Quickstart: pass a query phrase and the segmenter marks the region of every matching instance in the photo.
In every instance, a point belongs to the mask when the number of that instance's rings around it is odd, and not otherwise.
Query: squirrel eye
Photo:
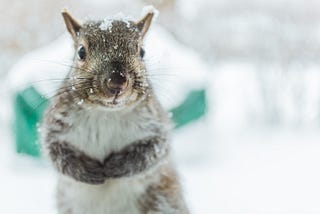
[[[80,60],[85,60],[86,58],[86,53],[85,48],[81,45],[80,45],[77,51],[79,61]]]
[[[142,47],[140,50],[140,54],[141,58],[143,58],[145,54],[145,51]]]

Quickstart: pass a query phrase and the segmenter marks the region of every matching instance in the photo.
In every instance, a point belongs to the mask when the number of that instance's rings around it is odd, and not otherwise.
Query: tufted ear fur
[[[141,35],[141,38],[143,38],[147,32],[149,28],[155,13],[153,10],[149,10],[151,11],[148,11],[146,15],[145,15],[136,23]]]
[[[80,30],[82,26],[81,25],[77,20],[72,17],[66,9],[63,9],[62,12],[61,12],[64,19],[64,21],[66,25],[67,29],[73,38],[74,38],[78,35],[79,31]]]

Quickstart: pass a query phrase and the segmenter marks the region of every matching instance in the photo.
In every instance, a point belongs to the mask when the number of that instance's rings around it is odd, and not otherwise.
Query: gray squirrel
[[[183,214],[189,213],[182,192],[178,177],[171,160],[169,142],[172,125],[167,113],[159,103],[152,89],[144,61],[143,40],[149,28],[154,16],[154,10],[149,10],[140,20],[136,21],[124,18],[95,21],[88,21],[81,23],[72,17],[67,11],[63,9],[62,14],[67,28],[74,42],[75,53],[73,63],[67,76],[58,90],[44,116],[40,129],[43,150],[47,153],[54,167],[59,173],[57,192],[57,201],[58,213],[65,214],[130,214],[146,213]]]

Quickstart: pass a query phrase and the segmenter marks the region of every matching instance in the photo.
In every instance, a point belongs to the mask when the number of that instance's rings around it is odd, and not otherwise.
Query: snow
[[[101,30],[106,31],[112,32],[113,21],[121,21],[126,23],[127,28],[130,28],[131,23],[129,22],[134,19],[130,16],[128,16],[124,15],[121,11],[113,16],[104,18],[102,22],[99,27]],[[115,49],[117,49],[116,47]]]
[[[84,101],[82,98],[77,104],[80,105],[82,105]]]
[[[44,95],[48,96],[53,95],[54,91],[58,88],[61,82],[66,75],[71,66],[73,53],[71,37],[67,34],[65,34],[46,46],[30,53],[25,56],[13,66],[8,75],[8,83],[9,91],[17,91],[22,90],[28,86],[32,85],[39,91]]]
[[[159,11],[152,5],[146,5],[148,6],[144,6],[142,10],[141,16],[143,17],[149,13],[153,13],[154,14],[153,16],[153,20],[152,20],[153,22],[156,21],[156,20],[159,15]]]
[[[104,31],[110,31],[111,33],[112,24],[113,20],[111,19],[105,18],[101,24],[100,24],[99,28]]]
[[[145,42],[145,60],[152,83],[161,103],[168,109],[175,106],[183,101],[187,95],[191,90],[196,90],[206,88],[208,84],[207,80],[208,74],[208,66],[200,57],[197,53],[178,42],[166,31],[162,28],[156,25],[153,25],[150,32],[146,35]],[[167,92],[171,92],[169,96]]]
[[[224,214],[233,213],[256,214],[274,214],[278,213],[285,214],[303,213],[308,214],[319,213],[320,185],[319,181],[320,173],[318,169],[320,146],[318,142],[320,135],[318,130],[302,130],[298,131],[284,130],[271,131],[251,130],[225,133],[215,132],[208,122],[201,121],[176,133],[174,145],[176,161],[179,165],[186,191],[186,195],[193,213],[215,213]]]
[[[320,148],[319,139],[320,79],[319,64],[311,59],[317,57],[319,36],[319,26],[308,24],[308,20],[319,22],[311,16],[314,6],[311,0],[307,2],[282,0],[280,5],[272,1],[225,1],[203,1],[188,0],[189,4],[184,1],[177,1],[178,11],[183,18],[183,23],[175,22],[175,38],[162,28],[153,24],[146,38],[145,48],[146,52],[145,60],[156,92],[167,109],[179,104],[191,89],[206,88],[209,107],[207,116],[201,120],[175,131],[172,142],[174,159],[180,174],[191,213],[212,214],[320,214],[320,186]],[[0,124],[2,137],[0,147],[0,189],[1,213],[55,213],[54,202],[56,175],[46,161],[15,154],[10,133],[11,127]],[[72,43],[68,35],[64,35],[52,43],[23,57],[12,69],[7,83],[11,92],[22,89],[31,84],[48,97],[52,95],[69,69],[73,54]],[[4,92],[0,109],[2,119],[7,120],[11,110],[6,98],[8,94]],[[294,5],[288,13],[281,9],[281,4]],[[194,51],[178,42],[176,37],[192,46]],[[208,64],[203,61],[199,53],[208,58]],[[310,61],[298,60],[310,56]],[[303,9],[301,5],[312,5]],[[102,4],[106,1],[94,0]],[[304,20],[300,24],[294,20]],[[262,61],[256,61],[255,55]],[[318,34],[314,34],[313,28]]]
[[[134,18],[130,16],[126,15],[125,15],[121,12],[118,13],[112,16],[109,16],[103,19],[103,20],[99,27],[101,30],[106,31],[112,32],[112,24],[114,20],[122,21],[126,23],[127,27],[130,28],[130,21],[134,20]],[[143,7],[142,12],[142,17],[149,13],[153,13],[154,14],[153,21],[154,22],[158,16],[159,15],[159,11],[154,7],[152,5],[148,5],[148,6]],[[115,49],[117,49],[116,47]]]
[[[16,214],[24,212],[25,213],[43,213],[52,214],[56,213],[54,207],[55,207],[55,203],[53,199],[55,194],[55,174],[48,164],[32,158],[23,155],[17,156],[14,150],[11,137],[7,131],[2,129],[4,132],[1,133],[3,142],[11,142],[9,143],[2,143],[0,151],[0,185],[1,191],[0,195],[1,205],[1,213],[5,213]]]

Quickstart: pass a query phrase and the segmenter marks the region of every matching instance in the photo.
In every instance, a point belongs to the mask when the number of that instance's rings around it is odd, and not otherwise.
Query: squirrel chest
[[[114,112],[110,112],[98,110],[82,110],[72,113],[69,117],[70,123],[70,129],[63,135],[61,140],[65,140],[80,150],[85,152],[88,156],[94,157],[102,161],[109,153],[118,151],[132,143],[153,133],[146,128],[143,128],[146,121],[142,121],[137,114],[131,113],[122,114]]]

